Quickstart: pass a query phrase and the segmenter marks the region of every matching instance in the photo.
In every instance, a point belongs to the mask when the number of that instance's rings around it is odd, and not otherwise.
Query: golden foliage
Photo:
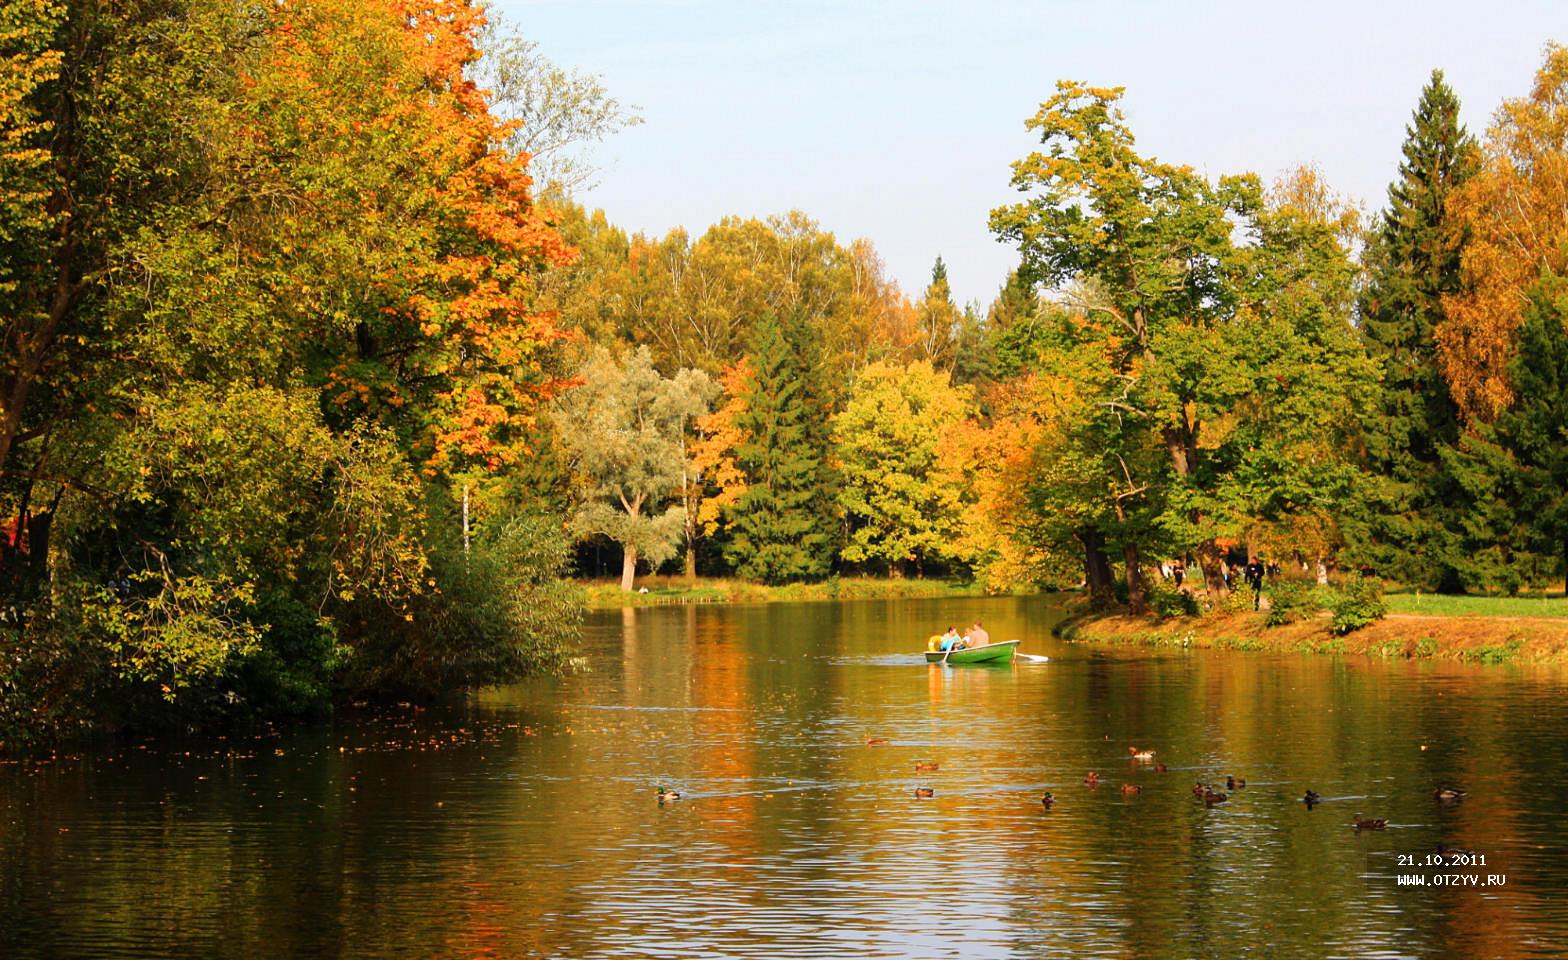
[[[1514,355],[1528,289],[1544,270],[1562,271],[1568,264],[1568,92],[1568,48],[1552,44],[1528,96],[1503,102],[1489,131],[1483,168],[1450,198],[1450,211],[1469,229],[1470,237],[1461,262],[1466,288],[1444,301],[1446,319],[1435,331],[1440,364],[1463,414],[1489,421],[1514,398],[1506,371]]]

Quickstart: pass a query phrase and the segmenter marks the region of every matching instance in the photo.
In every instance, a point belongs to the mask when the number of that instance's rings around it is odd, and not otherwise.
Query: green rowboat
[[[925,656],[928,663],[968,664],[987,663],[1011,663],[1015,656],[1021,640],[1010,640],[967,649],[956,650],[945,653],[938,651],[926,651]]]

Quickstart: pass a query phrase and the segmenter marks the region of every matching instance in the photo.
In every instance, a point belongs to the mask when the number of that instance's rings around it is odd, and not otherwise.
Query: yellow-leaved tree
[[[1517,350],[1517,335],[1528,300],[1527,290],[1545,270],[1561,273],[1568,264],[1568,99],[1568,47],[1551,44],[1529,95],[1503,102],[1488,133],[1482,169],[1450,198],[1450,210],[1467,228],[1470,236],[1462,260],[1464,286],[1460,292],[1444,298],[1445,320],[1435,330],[1440,365],[1464,416],[1489,421],[1509,405],[1514,396],[1507,370]]]

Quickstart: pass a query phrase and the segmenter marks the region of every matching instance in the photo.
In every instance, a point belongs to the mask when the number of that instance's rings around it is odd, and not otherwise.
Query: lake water
[[[584,642],[592,673],[486,692],[461,709],[350,709],[325,722],[216,740],[121,743],[93,756],[0,767],[0,957],[486,957],[849,958],[876,957],[1559,957],[1568,955],[1568,678],[1560,672],[1339,658],[1072,647],[1049,638],[1059,608],[1040,597],[658,609],[594,614]],[[931,632],[975,619],[1050,663],[942,668],[913,655]],[[1439,842],[1483,855],[1485,867],[1425,867]],[[1212,808],[1190,793],[1196,779],[1222,786],[1227,773],[1248,781]],[[1131,746],[1154,750],[1169,772],[1128,759]],[[1470,791],[1458,804],[1435,801],[1434,788],[1452,784]],[[1389,819],[1383,831],[1354,831],[1354,814]],[[1474,876],[1482,886],[1439,886],[1439,875]],[[1310,787],[1326,799],[1310,811],[1298,798]],[[685,797],[661,807],[660,784]]]

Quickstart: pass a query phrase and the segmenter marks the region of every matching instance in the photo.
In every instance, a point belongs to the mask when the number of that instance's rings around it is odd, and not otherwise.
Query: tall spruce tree
[[[1439,369],[1433,332],[1443,318],[1442,297],[1459,289],[1463,229],[1446,212],[1447,197],[1478,169],[1478,146],[1458,122],[1459,101],[1438,70],[1434,70],[1408,128],[1398,178],[1389,186],[1389,204],[1367,250],[1369,280],[1361,306],[1362,329],[1369,348],[1385,364],[1383,402],[1368,420],[1367,443],[1371,468],[1386,481],[1380,497],[1367,504],[1361,558],[1383,574],[1417,587],[1455,593],[1462,589],[1463,546],[1457,510],[1462,510],[1463,488],[1448,471],[1443,451],[1457,443],[1460,430],[1458,411]]]
[[[808,323],[796,316],[784,323],[772,314],[763,317],[754,330],[752,352],[755,374],[735,425],[746,439],[737,449],[736,461],[747,477],[747,489],[731,509],[732,537],[725,554],[741,576],[770,583],[825,577],[829,571],[836,543],[832,511],[833,495],[826,456],[828,408],[820,378],[815,336]]]

